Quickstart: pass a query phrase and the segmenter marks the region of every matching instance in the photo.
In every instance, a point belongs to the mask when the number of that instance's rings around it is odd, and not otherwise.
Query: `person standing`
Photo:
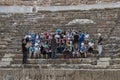
[[[27,46],[27,43],[25,39],[22,39],[22,51],[23,57],[22,64],[26,64],[27,62],[27,52],[28,50],[26,46]]]
[[[52,56],[51,54],[52,59],[55,59],[56,57],[57,47],[56,38],[55,40],[55,35],[53,33],[53,36],[51,40],[51,46]]]
[[[100,32],[99,34],[98,32],[98,56],[101,56],[103,50],[102,47],[102,43],[103,39]]]
[[[78,42],[79,44],[79,48],[81,48],[81,44],[84,42],[85,38],[85,34],[83,33],[84,32],[80,33],[78,41],[80,42]]]
[[[78,42],[79,36],[77,32],[75,32],[73,36],[73,41],[74,49],[78,49],[79,47],[78,46]]]

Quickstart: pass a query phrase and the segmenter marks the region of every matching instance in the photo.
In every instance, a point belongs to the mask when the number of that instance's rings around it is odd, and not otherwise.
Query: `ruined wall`
[[[80,69],[76,70],[72,69],[74,70],[70,69],[72,70],[66,69],[67,70],[62,69],[64,70],[59,69],[61,70],[49,70],[33,69],[1,69],[0,72],[0,80],[119,80],[120,78],[119,73],[120,75],[120,71],[119,69],[115,70],[113,69],[109,70],[111,69],[106,70],[102,69],[98,69],[90,70],[92,69],[84,70]]]
[[[102,3],[109,2],[107,3],[112,2],[116,2],[120,0],[1,0],[0,3],[0,5],[38,5],[43,6],[54,5],[58,5],[56,6],[61,5],[76,5],[85,4],[89,4]]]

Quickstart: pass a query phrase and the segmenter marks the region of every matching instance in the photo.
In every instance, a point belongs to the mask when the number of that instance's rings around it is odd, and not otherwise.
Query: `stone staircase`
[[[111,56],[111,57],[119,57],[119,55],[116,54],[119,54],[119,52],[120,50],[119,49],[120,49],[119,43],[120,44],[120,31],[119,30],[120,30],[120,20],[119,20],[119,16],[116,22],[116,26],[112,29],[108,39],[108,37],[107,50],[108,52],[107,53],[111,54],[109,56]],[[119,15],[120,16],[120,15]],[[116,55],[116,56],[115,56]]]
[[[81,11],[70,11],[52,12],[47,12],[41,11],[37,13],[13,13],[15,14],[9,13],[1,13],[0,16],[0,49],[1,47],[0,52],[1,62],[3,56],[3,59],[6,54],[18,54],[22,55],[21,52],[21,40],[25,34],[25,32],[29,32],[27,31],[34,32],[38,32],[40,33],[44,31],[53,32],[58,28],[63,28],[66,30],[73,29],[79,31],[79,30],[83,31],[87,31],[95,40],[96,43],[97,41],[97,33],[100,32],[101,32],[104,37],[104,57],[110,57],[115,53],[117,53],[113,51],[119,48],[119,45],[115,45],[120,43],[119,39],[120,35],[119,34],[119,30],[120,22],[118,18],[119,18],[120,14],[119,9],[107,9],[105,10],[99,10]],[[74,19],[89,19],[93,20],[96,24],[78,25],[79,24],[71,25],[65,25]],[[57,26],[53,26],[54,23]],[[111,13],[110,14],[110,15],[107,14]],[[114,31],[111,31],[112,30]],[[4,62],[4,59],[3,60]]]
[[[120,69],[120,59],[118,58],[111,59],[110,57],[98,58],[100,59],[94,58],[84,58],[68,59],[28,59],[28,64],[24,65],[21,64],[21,60],[23,59],[16,59],[12,56],[15,56],[10,54],[5,56],[4,57],[2,60],[0,68],[24,68],[22,67],[27,68],[33,68],[48,69]]]

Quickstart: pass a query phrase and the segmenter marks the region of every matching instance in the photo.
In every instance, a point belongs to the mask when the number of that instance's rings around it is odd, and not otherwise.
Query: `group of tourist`
[[[72,58],[83,57],[87,57],[89,55],[93,56],[94,55],[93,52],[94,47],[95,43],[94,38],[93,40],[87,32],[85,33],[80,31],[78,32],[74,30],[65,31],[60,29],[58,29],[53,33],[44,32],[40,34],[38,33],[27,33],[22,41],[23,60],[23,63],[26,63],[27,59],[27,57],[36,59],[37,58],[44,58],[48,59],[49,58],[53,59],[57,58],[56,54],[60,53],[63,54],[63,58]],[[102,38],[100,33],[98,34],[99,36],[98,43],[99,47],[98,45],[99,56],[101,55],[102,51]]]

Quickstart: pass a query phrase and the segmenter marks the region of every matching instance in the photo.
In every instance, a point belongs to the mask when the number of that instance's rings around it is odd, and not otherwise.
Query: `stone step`
[[[99,60],[97,60],[97,65],[105,66],[109,66],[110,64],[111,58],[107,57],[103,57],[105,58],[99,58]]]
[[[88,59],[80,58],[78,59],[28,59],[28,64],[96,64],[96,58],[91,59],[89,58],[90,59],[86,58]],[[22,59],[13,59],[15,60],[11,63],[14,64],[18,64],[22,63]]]
[[[12,63],[10,62],[6,62],[0,61],[0,67],[1,67],[5,66],[3,67],[8,66]]]
[[[10,64],[12,65],[4,66],[0,66],[0,68],[5,68],[9,69],[7,68],[12,69],[10,68],[18,69],[25,68],[26,69],[30,69],[28,68],[32,69],[36,68],[37,69],[66,69],[64,70],[69,69],[69,70],[74,69],[120,69],[120,65],[119,64],[115,65],[103,66],[105,65],[98,65],[84,64],[24,64],[26,65],[18,64]]]
[[[120,58],[120,53],[115,53],[115,55],[114,53],[112,57],[115,58]],[[120,51],[115,51],[118,52]]]
[[[6,49],[8,50],[4,49],[6,50],[0,50],[0,53],[18,53],[20,52],[16,50],[18,49],[10,49],[12,50]]]
[[[101,61],[97,62],[97,65],[105,66],[109,66],[110,64],[111,63],[107,61],[105,62],[99,62]]]
[[[18,53],[20,54],[14,54],[16,55],[12,58],[17,59],[22,59],[23,57],[22,53]]]
[[[0,40],[0,45],[7,45],[9,43],[6,41]]]
[[[1,49],[5,49],[9,46],[5,45],[0,45],[0,46]]]
[[[99,58],[99,61],[103,62],[108,61],[112,60],[110,59],[112,58],[106,57],[102,58]]]
[[[14,60],[12,58],[8,58],[7,56],[7,58],[5,57],[0,60],[4,62],[10,62]]]
[[[7,58],[12,58],[16,55],[14,54],[6,54],[2,57]]]
[[[0,68],[4,68],[9,69],[7,68],[12,69],[10,68],[19,69],[23,68],[30,69],[28,68],[32,69],[36,68],[37,69],[71,69],[69,70],[74,69],[120,69],[120,64],[110,65],[107,66],[103,65],[98,65],[84,64],[24,64],[26,65],[20,64],[12,64],[8,65],[4,65],[6,66],[2,65],[4,66],[0,65]]]
[[[114,62],[112,63],[116,64],[120,64],[120,58],[116,58],[111,60]]]
[[[14,59],[22,59],[22,53],[18,53],[20,54],[15,54]],[[62,53],[58,53],[57,55],[56,53],[56,58],[61,59],[63,59],[64,58]],[[70,54],[69,57],[71,57]]]

